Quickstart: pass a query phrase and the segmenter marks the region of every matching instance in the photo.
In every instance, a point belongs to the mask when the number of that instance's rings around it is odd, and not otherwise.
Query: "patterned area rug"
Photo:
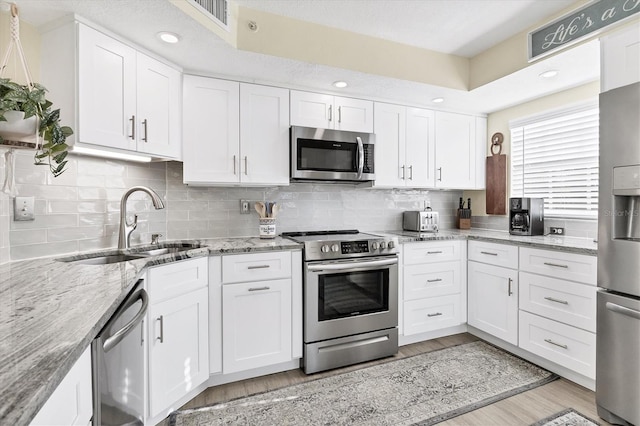
[[[556,375],[506,352],[480,341],[469,343],[390,362],[247,397],[209,407],[173,412],[169,419],[170,426],[220,425],[394,425],[431,425],[555,380]]]
[[[589,418],[570,408],[538,421],[530,426],[599,426],[599,423]]]

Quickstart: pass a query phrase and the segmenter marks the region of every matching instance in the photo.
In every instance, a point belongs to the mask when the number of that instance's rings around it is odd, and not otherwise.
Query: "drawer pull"
[[[263,287],[250,288],[247,290],[251,292],[258,291],[268,290],[271,288],[267,286],[265,286]]]
[[[560,344],[555,342],[550,339],[544,339],[544,341],[550,344],[560,347],[564,349],[568,349],[568,346],[563,344]]]
[[[270,265],[256,265],[252,266],[248,266],[247,269],[251,270],[256,269],[265,269],[270,267]]]
[[[544,262],[544,265],[556,267],[568,269],[568,265],[559,264],[547,262]]]
[[[568,301],[556,299],[551,297],[544,297],[545,300],[547,300],[558,303],[566,305],[570,304],[568,302]]]
[[[508,280],[508,296],[511,296],[513,294],[512,287],[513,280],[510,277]]]
[[[494,256],[498,256],[498,253],[489,252],[483,251],[479,252],[482,254]]]
[[[441,251],[428,251],[427,254],[440,254],[444,252]]]
[[[640,320],[640,311],[629,308],[610,302],[606,302],[605,306],[608,310]]]
[[[440,282],[443,280],[439,278],[436,279],[430,279],[426,281],[429,283],[436,282]]]
[[[436,312],[438,313],[428,314],[426,315],[429,317],[434,317],[444,315],[440,312]]]

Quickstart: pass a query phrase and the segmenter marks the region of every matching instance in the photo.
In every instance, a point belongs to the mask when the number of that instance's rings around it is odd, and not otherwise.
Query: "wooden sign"
[[[529,62],[545,56],[554,51],[572,45],[589,35],[599,31],[612,24],[621,22],[640,12],[640,0],[597,0],[573,12],[529,33]]]
[[[506,181],[507,155],[501,154],[503,138],[502,133],[496,133],[492,136],[491,143],[491,156],[486,158],[486,213],[493,215],[506,215]]]

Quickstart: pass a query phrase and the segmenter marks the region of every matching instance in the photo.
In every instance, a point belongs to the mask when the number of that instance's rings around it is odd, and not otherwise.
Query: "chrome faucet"
[[[164,208],[164,204],[159,195],[150,188],[142,186],[134,186],[125,192],[121,199],[120,212],[119,237],[118,242],[118,249],[128,249],[130,246],[130,236],[137,226],[138,214],[134,215],[133,223],[129,224],[127,221],[126,212],[126,206],[129,196],[136,191],[146,192],[151,198],[154,208],[158,210]]]

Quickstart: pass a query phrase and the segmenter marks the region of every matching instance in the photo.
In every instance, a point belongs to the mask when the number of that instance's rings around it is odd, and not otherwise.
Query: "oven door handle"
[[[329,264],[311,264],[307,266],[309,271],[316,271],[329,270],[334,271],[358,269],[375,267],[380,266],[385,266],[397,264],[398,262],[397,258],[394,257],[393,259],[387,259],[371,261],[355,262],[351,263]]]

